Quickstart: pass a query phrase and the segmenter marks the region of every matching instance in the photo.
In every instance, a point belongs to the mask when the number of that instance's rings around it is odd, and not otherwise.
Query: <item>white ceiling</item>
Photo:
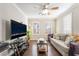
[[[45,3],[16,3],[17,6],[28,16],[39,16],[39,12],[40,13],[42,9],[44,4],[47,4]],[[54,16],[55,17],[62,13],[72,6],[72,4],[64,3],[50,3],[48,7],[49,9],[54,6],[59,6],[59,9],[55,11],[55,10],[50,11],[51,15],[49,16]],[[41,14],[41,16],[42,16],[42,15]]]

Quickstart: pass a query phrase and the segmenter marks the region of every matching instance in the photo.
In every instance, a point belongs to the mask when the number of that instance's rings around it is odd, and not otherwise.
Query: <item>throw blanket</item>
[[[69,52],[69,56],[78,56],[79,54],[79,43],[71,42],[70,43],[70,47]]]
[[[69,56],[74,56],[74,53],[75,47],[73,43],[74,42],[70,42],[69,54]]]

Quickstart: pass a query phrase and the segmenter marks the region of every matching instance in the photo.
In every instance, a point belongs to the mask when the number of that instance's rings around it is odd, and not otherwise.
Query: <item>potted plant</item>
[[[29,41],[30,40],[32,35],[32,31],[30,29],[27,31],[27,35]]]

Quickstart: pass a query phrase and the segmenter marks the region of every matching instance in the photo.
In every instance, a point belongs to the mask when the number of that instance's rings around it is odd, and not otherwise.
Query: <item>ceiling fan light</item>
[[[41,12],[44,14],[48,14],[48,10],[46,9],[45,9]]]

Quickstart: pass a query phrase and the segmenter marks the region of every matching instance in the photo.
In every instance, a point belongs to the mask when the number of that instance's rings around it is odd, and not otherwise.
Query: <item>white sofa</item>
[[[60,54],[61,52],[61,55],[66,56],[68,56],[69,47],[66,45],[64,41],[52,38],[50,38],[50,41],[53,46],[57,49]]]

